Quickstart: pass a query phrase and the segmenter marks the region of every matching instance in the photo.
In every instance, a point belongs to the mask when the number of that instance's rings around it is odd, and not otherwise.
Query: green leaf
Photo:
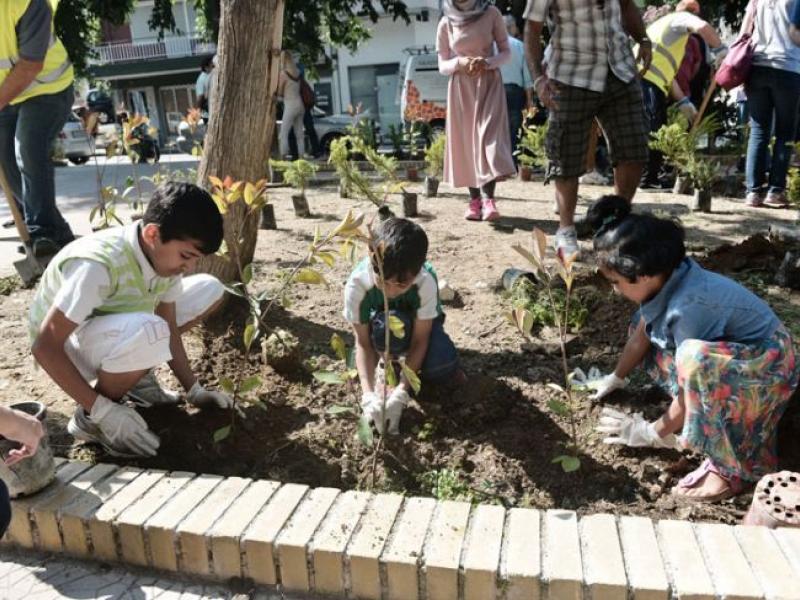
[[[248,285],[252,279],[253,274],[253,270],[252,263],[250,263],[243,268],[242,273],[242,282],[244,285]]]
[[[415,393],[419,393],[421,387],[421,383],[419,377],[416,372],[411,369],[404,361],[402,364],[402,372],[405,378],[411,386]]]
[[[568,473],[573,472],[579,469],[581,465],[580,460],[578,457],[571,455],[561,455],[554,458],[552,462],[555,463],[560,463],[563,471]]]
[[[347,348],[345,343],[343,339],[338,334],[334,333],[331,338],[330,344],[336,355],[340,360],[347,360]]]
[[[337,415],[347,413],[354,414],[354,409],[349,406],[339,405],[335,405],[326,409],[326,413],[332,415]]]
[[[239,284],[225,284],[224,286],[227,292],[239,297],[245,297],[245,295],[239,288]]]
[[[346,361],[346,365],[348,369],[354,369],[356,366],[355,362],[356,358],[356,353],[355,348],[349,348],[348,351]]]
[[[231,431],[231,426],[227,425],[214,431],[213,435],[213,439],[214,443],[219,443],[224,440],[230,435]]]
[[[401,340],[405,338],[405,330],[403,321],[395,315],[389,315],[389,319],[388,322],[391,333],[397,338]]]
[[[356,436],[360,443],[369,449],[373,446],[374,440],[372,429],[365,416],[362,415],[359,420]]]
[[[391,365],[385,369],[385,375],[387,384],[392,387],[396,386],[398,384],[397,375],[393,366]]]
[[[220,387],[228,394],[234,394],[234,383],[230,378],[226,377],[220,377],[219,380]]]
[[[255,389],[261,385],[261,377],[254,375],[244,380],[241,384],[239,388],[239,394],[245,394]]]
[[[328,267],[334,267],[335,259],[333,253],[329,251],[318,251],[315,255],[318,259],[322,260]]]
[[[253,341],[258,333],[258,329],[251,323],[245,327],[243,336],[243,340],[245,348],[249,352],[251,346]]]
[[[315,270],[310,268],[301,268],[295,275],[294,279],[297,283],[316,284],[328,284],[322,274]]]
[[[339,384],[343,383],[342,377],[339,373],[332,371],[321,370],[313,372],[313,377],[319,381],[328,384]]]
[[[568,407],[566,403],[560,400],[553,399],[548,402],[548,407],[550,411],[560,416],[568,414]]]

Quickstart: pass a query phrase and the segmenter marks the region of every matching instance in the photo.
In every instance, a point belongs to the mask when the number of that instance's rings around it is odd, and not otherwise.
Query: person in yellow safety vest
[[[63,44],[55,35],[54,16],[59,0],[1,0],[0,5],[0,166],[23,213],[31,236],[34,255],[39,258],[55,254],[60,248],[74,239],[73,233],[56,206],[55,198],[54,171],[50,156],[52,144],[68,118],[74,98],[73,85],[73,68]]]
[[[675,79],[684,56],[690,34],[696,34],[703,39],[710,51],[714,60],[715,66],[719,65],[727,52],[727,47],[722,43],[718,34],[710,24],[699,17],[700,7],[697,0],[681,0],[676,6],[675,11],[659,18],[647,27],[647,35],[653,43],[653,56],[649,67],[643,71],[641,82],[645,106],[651,133],[655,132],[666,123],[668,98],[672,98],[676,105],[691,124],[697,114],[697,110],[691,101],[681,90]],[[670,186],[660,176],[663,165],[663,154],[651,149],[639,189],[664,189]]]

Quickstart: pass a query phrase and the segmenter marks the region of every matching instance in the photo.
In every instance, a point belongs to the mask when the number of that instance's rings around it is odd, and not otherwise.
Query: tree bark
[[[208,177],[212,175],[224,180],[228,175],[233,179],[254,182],[265,177],[275,125],[275,109],[283,26],[284,0],[220,0],[220,28],[217,53],[218,66],[214,69],[212,113],[198,176],[199,185],[208,188]],[[259,221],[259,214],[248,216],[238,202],[225,216],[225,239],[228,247],[238,247],[243,266],[251,262],[254,254]],[[201,260],[198,270],[210,273],[224,281],[230,281],[239,277],[236,265],[217,256],[209,256]],[[240,229],[244,232],[240,240],[235,239]]]

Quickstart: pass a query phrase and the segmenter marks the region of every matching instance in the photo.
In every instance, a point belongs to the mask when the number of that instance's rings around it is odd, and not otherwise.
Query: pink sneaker
[[[480,221],[482,217],[481,216],[481,198],[471,198],[467,211],[465,213],[465,219],[473,221]]]
[[[752,191],[747,193],[745,201],[745,204],[750,207],[761,207],[764,202],[764,198],[762,194],[758,192]]]
[[[495,221],[499,219],[500,215],[496,207],[494,199],[490,198],[482,200],[482,219],[485,221]]]

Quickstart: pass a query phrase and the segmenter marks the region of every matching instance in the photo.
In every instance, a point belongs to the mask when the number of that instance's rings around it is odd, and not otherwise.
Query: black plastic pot
[[[695,189],[693,199],[692,210],[698,212],[703,212],[707,213],[711,212],[712,195],[710,189]]]
[[[438,193],[439,181],[437,178],[429,176],[425,177],[425,195],[429,198],[436,197]]]
[[[272,204],[266,204],[261,208],[261,213],[260,228],[266,230],[276,230],[277,226],[275,217],[274,208]]]
[[[416,217],[418,213],[417,199],[418,197],[416,193],[402,191],[403,207],[403,213],[404,217]]]
[[[297,194],[291,196],[294,211],[296,216],[302,218],[307,218],[311,216],[311,215],[307,199],[304,194]]]

